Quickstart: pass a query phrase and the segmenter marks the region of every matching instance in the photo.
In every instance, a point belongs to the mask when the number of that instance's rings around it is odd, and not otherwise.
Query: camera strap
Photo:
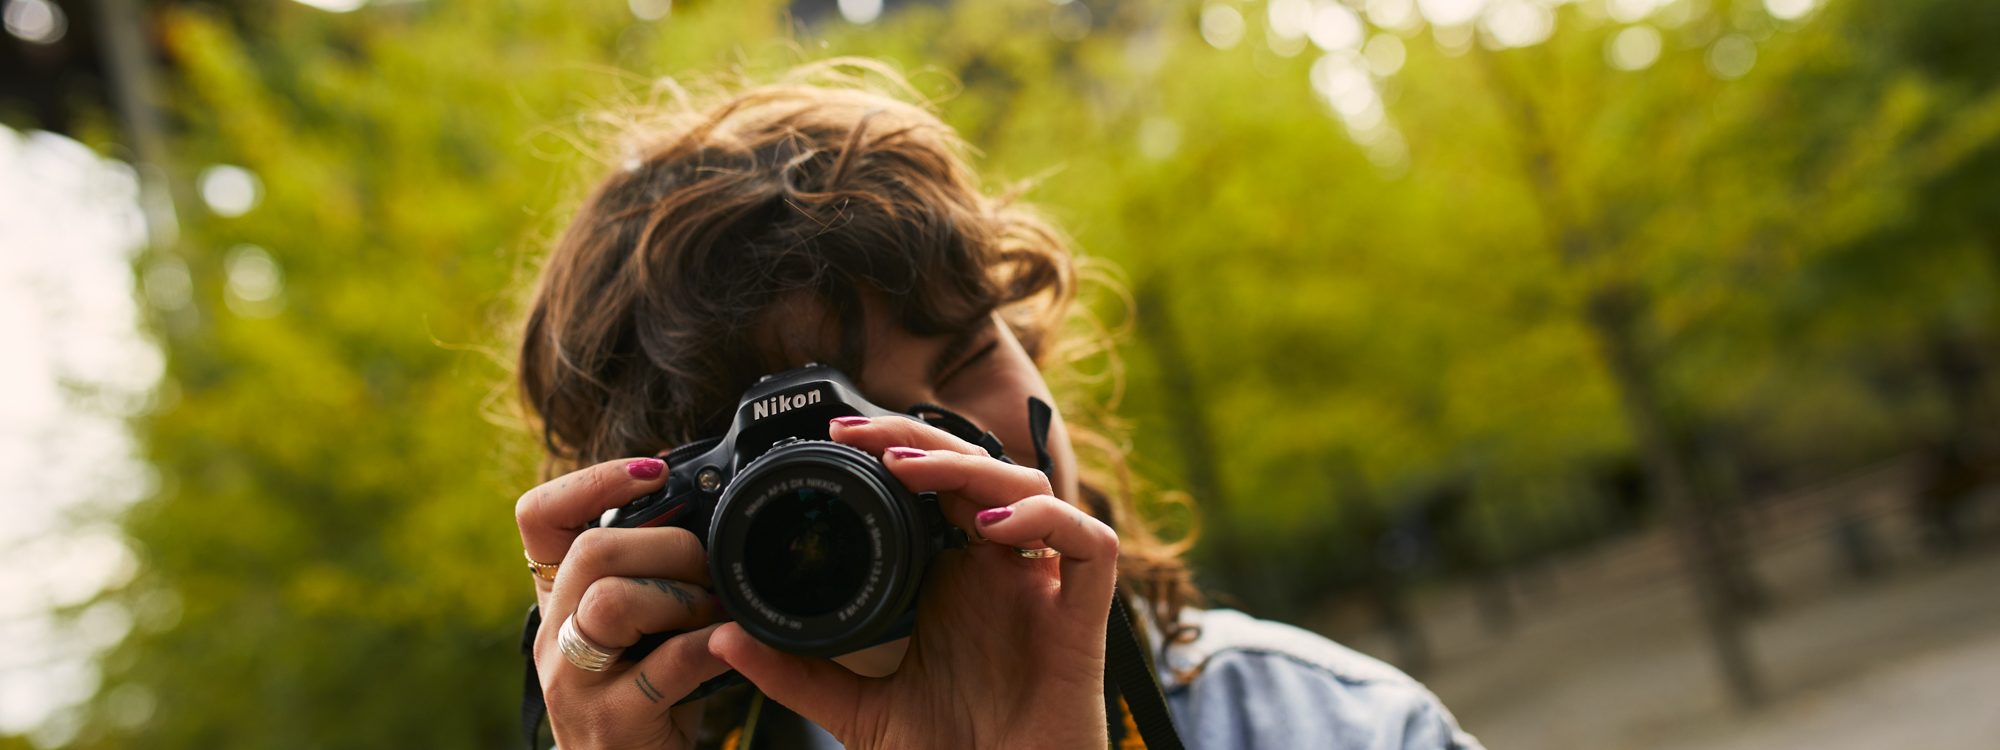
[[[538,605],[531,605],[528,610],[520,645],[520,651],[525,660],[525,680],[521,702],[520,719],[525,746],[529,750],[538,750],[540,730],[546,710],[545,699],[540,683],[533,652],[536,637],[541,625],[541,617]]]
[[[1121,699],[1147,750],[1182,750],[1182,745],[1153,666],[1132,622],[1121,590],[1114,588],[1106,632],[1106,667],[1105,688],[1108,717],[1113,717],[1111,730],[1114,747],[1121,746],[1119,739],[1125,729],[1116,719],[1120,712],[1115,710]]]

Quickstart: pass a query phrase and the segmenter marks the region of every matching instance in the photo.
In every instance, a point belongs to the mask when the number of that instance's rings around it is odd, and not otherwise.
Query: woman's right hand
[[[695,534],[680,528],[615,529],[586,527],[603,512],[663,486],[667,467],[656,458],[604,462],[551,480],[523,495],[516,505],[517,524],[527,554],[536,561],[560,563],[553,582],[535,578],[542,623],[535,640],[534,657],[556,742],[563,749],[630,747],[693,748],[702,710],[699,702],[674,706],[704,681],[729,669],[707,650],[718,609],[710,592],[705,553]],[[557,646],[558,629],[571,616],[579,633],[594,644],[619,652],[650,632],[688,631],[669,639],[640,662],[617,661],[605,672],[589,672],[569,662]]]

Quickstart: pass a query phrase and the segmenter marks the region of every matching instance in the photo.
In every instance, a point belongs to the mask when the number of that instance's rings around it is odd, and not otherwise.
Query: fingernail
[[[898,458],[907,459],[924,457],[928,455],[926,451],[919,449],[907,447],[890,447],[887,452]]]
[[[634,478],[644,480],[656,479],[662,474],[665,468],[665,464],[662,460],[655,458],[643,458],[630,461],[626,467],[628,474]]]
[[[991,525],[1008,518],[1013,514],[1013,508],[1004,506],[983,510],[976,514],[976,522],[982,527]]]
[[[870,418],[861,416],[844,416],[830,420],[834,423],[846,427],[851,427],[865,425],[870,423]]]

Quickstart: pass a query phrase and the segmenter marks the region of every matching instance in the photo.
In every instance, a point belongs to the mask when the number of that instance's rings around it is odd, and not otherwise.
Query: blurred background
[[[1018,181],[1123,281],[1087,297],[1123,345],[1067,382],[1125,417],[1142,473],[1197,504],[1152,503],[1162,525],[1196,536],[1197,575],[1214,602],[1310,627],[1418,674],[1493,748],[1864,748],[2000,744],[2000,499],[2000,393],[2000,5],[1987,0],[838,0],[266,0],[0,0],[0,555],[0,747],[498,747],[514,738],[519,618],[531,598],[508,508],[533,479],[537,445],[517,427],[507,367],[519,304],[551,239],[604,165],[587,158],[593,113],[656,96],[658,78],[735,71],[761,77],[828,55],[868,54],[902,68],[974,145],[994,185]]]

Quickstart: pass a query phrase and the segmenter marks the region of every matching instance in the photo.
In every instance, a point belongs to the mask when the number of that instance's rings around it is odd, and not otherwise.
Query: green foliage
[[[133,610],[135,631],[112,655],[79,746],[490,747],[509,742],[518,677],[514,632],[530,593],[507,507],[534,478],[535,438],[511,429],[506,367],[517,304],[545,244],[601,164],[580,146],[588,113],[648,96],[651,77],[734,69],[765,75],[802,60],[843,53],[876,55],[910,71],[1003,182],[1023,180],[1089,253],[1117,265],[1163,328],[1139,327],[1124,349],[1124,401],[1139,465],[1181,487],[1212,463],[1206,553],[1235,544],[1268,556],[1213,561],[1242,575],[1284,570],[1262,604],[1326,592],[1369,557],[1359,532],[1455,480],[1473,492],[1479,555],[1519,557],[1590,532],[1603,514],[1594,478],[1632,453],[1633,437],[1586,316],[1592,294],[1621,289],[1642,302],[1636,330],[1678,431],[1785,470],[1865,461],[1935,433],[1951,408],[1937,393],[1925,343],[1943,335],[1993,340],[2000,95],[1993,82],[1993,13],[1983,2],[1836,3],[1803,22],[1776,24],[1752,3],[1722,3],[1668,27],[1660,60],[1639,72],[1607,67],[1603,50],[1619,29],[1594,2],[1562,6],[1549,41],[1520,49],[1451,51],[1409,31],[1403,69],[1377,81],[1389,127],[1350,130],[1311,85],[1317,52],[1287,58],[1266,46],[1262,4],[1242,4],[1250,28],[1233,50],[1204,43],[1193,6],[1115,3],[1080,42],[1055,39],[1044,0],[917,5],[859,29],[831,19],[800,30],[775,2],[679,4],[665,21],[634,22],[623,3],[435,1],[329,15],[286,3],[229,17],[176,5],[163,10],[180,175],[217,162],[244,166],[263,180],[262,204],[239,218],[186,210],[179,244],[150,252],[143,267],[184,264],[196,282],[192,305],[153,313],[170,368],[159,403],[136,426],[163,481],[124,521],[143,573],[113,597]],[[242,244],[262,247],[283,271],[279,296],[249,300],[223,283]],[[1726,35],[1756,40],[1757,65],[1736,81],[1712,73],[1708,55]],[[107,695],[136,685],[155,699],[150,719],[129,727]],[[1099,293],[1090,302],[1107,321],[1126,318],[1120,297]],[[1209,456],[1190,453],[1187,431],[1204,430]]]

